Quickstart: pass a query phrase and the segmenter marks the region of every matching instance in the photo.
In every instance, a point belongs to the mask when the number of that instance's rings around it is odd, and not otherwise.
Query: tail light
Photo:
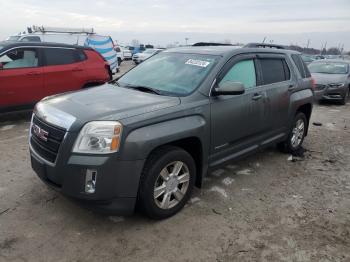
[[[105,68],[108,73],[109,77],[109,80],[112,80],[113,79],[113,75],[111,69],[110,70],[110,66],[106,61],[105,66]]]
[[[316,90],[316,80],[313,78],[311,78],[311,86],[313,90]]]

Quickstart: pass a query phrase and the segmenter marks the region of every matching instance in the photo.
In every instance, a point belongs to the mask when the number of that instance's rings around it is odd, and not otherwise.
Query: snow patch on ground
[[[222,182],[224,184],[227,186],[232,184],[234,181],[234,179],[230,177],[227,177],[223,179]]]
[[[337,126],[336,128],[335,124],[331,123],[326,123],[325,125],[326,129],[333,131],[337,130]]]
[[[190,199],[191,204],[194,204],[200,201],[201,199],[197,197],[194,197]]]
[[[253,171],[250,169],[245,169],[237,171],[237,173],[235,174],[240,175],[251,175]]]
[[[219,193],[220,195],[226,198],[228,197],[228,195],[226,191],[224,189],[217,186],[215,186],[211,188],[210,191]]]
[[[11,129],[15,127],[15,125],[6,125],[2,127],[1,126],[0,131],[6,131]]]

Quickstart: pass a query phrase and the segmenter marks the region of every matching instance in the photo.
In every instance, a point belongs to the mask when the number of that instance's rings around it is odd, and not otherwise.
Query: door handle
[[[288,89],[289,91],[294,90],[295,86],[291,84],[291,85],[288,86]]]
[[[253,95],[252,100],[256,100],[254,101],[261,99],[263,97],[262,94],[259,94],[257,93]]]

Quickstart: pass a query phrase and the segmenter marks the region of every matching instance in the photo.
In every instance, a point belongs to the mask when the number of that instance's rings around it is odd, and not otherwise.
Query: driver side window
[[[227,81],[239,82],[243,84],[246,90],[247,89],[257,86],[256,85],[256,74],[254,60],[252,59],[247,59],[249,60],[244,60],[240,61],[233,65],[233,66],[226,74],[220,82],[219,85],[220,87],[220,83]]]
[[[38,54],[36,50],[31,48],[18,48],[20,49],[15,49],[8,52],[2,56],[0,58],[0,62],[2,66],[3,69],[27,68],[30,67],[38,67]]]

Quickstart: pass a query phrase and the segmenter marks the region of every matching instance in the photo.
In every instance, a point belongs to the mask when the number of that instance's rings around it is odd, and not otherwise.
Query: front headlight
[[[329,87],[332,88],[336,88],[343,87],[346,85],[343,83],[333,83],[329,84]]]
[[[81,130],[73,148],[73,152],[80,153],[105,154],[119,151],[120,142],[122,131],[122,124],[116,121],[94,121],[86,124]]]

